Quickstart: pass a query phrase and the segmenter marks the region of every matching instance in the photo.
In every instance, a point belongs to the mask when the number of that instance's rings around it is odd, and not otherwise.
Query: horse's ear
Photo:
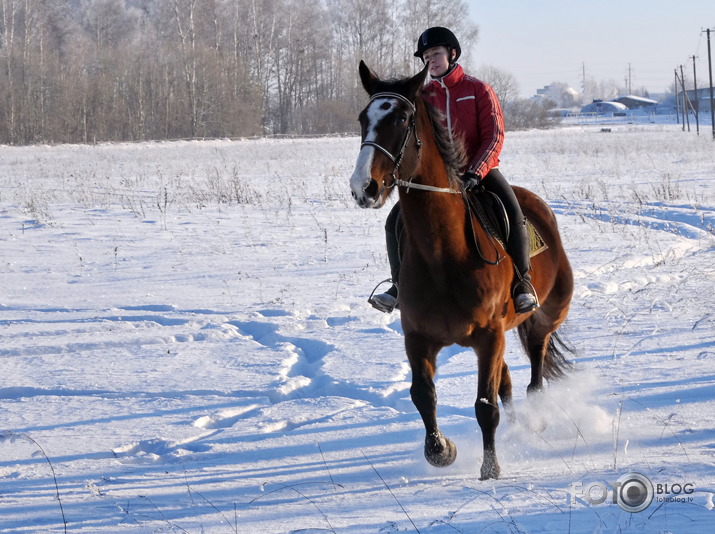
[[[365,63],[365,62],[361,60],[359,66],[359,72],[362,84],[368,94],[371,95],[374,93],[374,87],[380,80],[370,69]]]
[[[412,101],[414,101],[416,96],[420,91],[423,86],[424,86],[428,71],[428,65],[425,65],[422,71],[417,74],[409,80],[408,85],[409,89],[408,98]]]

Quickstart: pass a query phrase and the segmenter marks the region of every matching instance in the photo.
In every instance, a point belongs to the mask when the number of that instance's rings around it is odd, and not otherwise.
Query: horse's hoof
[[[485,452],[483,463],[481,467],[481,474],[479,480],[498,479],[500,475],[500,467],[497,460],[495,455],[493,453],[489,454],[490,453]]]
[[[529,385],[527,388],[527,395],[533,407],[529,412],[529,415],[520,416],[519,419],[523,419],[522,423],[527,429],[533,433],[540,434],[546,430],[547,426],[547,421],[542,414],[547,412],[543,404],[544,396],[544,390],[542,386],[535,386]]]
[[[538,395],[542,393],[543,393],[544,389],[543,384],[534,383],[530,383],[527,387],[527,396],[530,397],[533,395]]]
[[[445,467],[450,465],[455,461],[457,454],[457,449],[455,445],[452,441],[445,437],[439,431],[434,434],[427,436],[425,443],[425,449],[424,451],[425,457],[429,464],[436,467]]]

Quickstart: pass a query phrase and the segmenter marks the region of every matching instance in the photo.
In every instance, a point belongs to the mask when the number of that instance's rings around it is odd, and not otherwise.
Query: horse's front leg
[[[444,467],[453,463],[456,458],[457,450],[453,442],[442,435],[438,427],[436,413],[437,400],[434,382],[434,377],[436,370],[436,358],[441,346],[430,342],[417,334],[407,334],[405,338],[405,345],[412,372],[412,385],[410,391],[412,400],[422,418],[426,432],[424,455],[427,461],[432,465],[438,467]]]
[[[516,415],[513,404],[512,397],[512,383],[509,369],[506,362],[502,362],[502,368],[501,381],[499,387],[499,397],[501,401],[510,422],[516,422]]]
[[[495,449],[495,433],[500,420],[498,404],[498,394],[502,393],[508,405],[510,398],[510,383],[502,385],[502,381],[508,377],[503,358],[505,347],[504,331],[487,331],[479,334],[479,343],[475,348],[478,358],[478,390],[475,405],[476,417],[482,433],[483,443],[483,460],[480,479],[484,480],[499,477],[500,471]]]

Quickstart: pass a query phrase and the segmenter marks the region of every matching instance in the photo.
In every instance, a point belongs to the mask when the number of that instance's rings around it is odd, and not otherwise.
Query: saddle
[[[470,210],[476,217],[483,229],[497,241],[506,252],[510,233],[510,224],[506,210],[500,198],[494,193],[481,188],[468,194],[466,198]],[[526,217],[526,225],[529,238],[529,245],[530,257],[534,257],[548,248],[543,239],[531,222]]]

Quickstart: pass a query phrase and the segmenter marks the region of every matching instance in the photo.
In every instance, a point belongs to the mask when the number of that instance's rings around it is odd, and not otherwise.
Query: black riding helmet
[[[456,37],[451,30],[443,27],[431,27],[422,33],[417,42],[417,50],[413,56],[422,59],[424,53],[427,49],[438,46],[444,46],[451,50],[456,50],[455,63],[461,54],[461,47]],[[451,58],[449,63],[452,63]]]

